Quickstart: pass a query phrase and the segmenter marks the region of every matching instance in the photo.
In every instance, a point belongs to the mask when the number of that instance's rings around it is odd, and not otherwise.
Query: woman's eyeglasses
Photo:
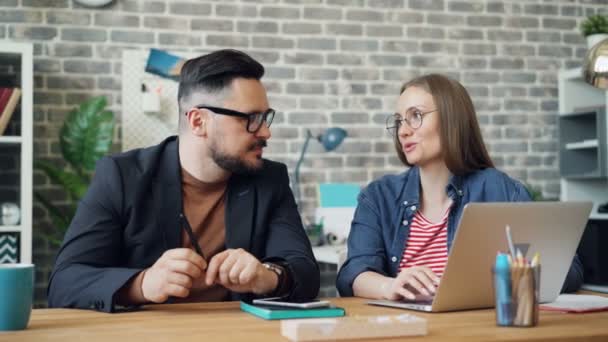
[[[423,112],[416,108],[412,107],[406,111],[404,116],[402,117],[399,113],[395,113],[386,118],[386,128],[388,132],[391,136],[395,136],[400,128],[404,121],[413,129],[415,130],[421,127],[423,120],[424,115],[437,111],[436,109],[431,111]]]

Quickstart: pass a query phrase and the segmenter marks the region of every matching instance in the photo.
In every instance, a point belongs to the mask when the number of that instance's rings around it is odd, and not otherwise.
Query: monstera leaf
[[[76,204],[71,204],[67,213],[60,209],[36,191],[34,194],[37,200],[46,208],[50,215],[53,225],[52,229],[49,231],[40,231],[36,233],[39,234],[53,245],[58,246],[62,243],[61,239],[65,231],[69,225],[71,219],[74,215],[76,210]]]
[[[108,153],[112,144],[114,125],[114,117],[112,112],[104,110],[106,103],[105,97],[96,97],[84,103],[77,109],[73,110],[68,116],[60,132],[60,145],[64,157],[77,172],[82,175],[94,170],[96,161]]]
[[[72,172],[60,169],[50,163],[43,161],[36,161],[34,164],[37,169],[44,171],[51,181],[62,186],[74,200],[82,197],[86,191],[88,186],[88,178],[82,179],[84,178]]]
[[[77,203],[86,192],[90,182],[91,175],[97,160],[109,152],[112,144],[114,125],[114,116],[112,112],[105,110],[107,103],[105,97],[95,97],[84,103],[77,108],[70,112],[60,131],[59,141],[63,158],[70,166],[66,168],[62,168],[45,161],[37,160],[34,164],[35,168],[44,172],[53,183],[61,186],[68,195],[68,203],[62,203],[61,207],[56,205],[50,200],[37,191],[34,196],[48,212],[53,223],[53,229],[49,232],[38,232],[53,245],[59,245],[64,233],[75,213]]]

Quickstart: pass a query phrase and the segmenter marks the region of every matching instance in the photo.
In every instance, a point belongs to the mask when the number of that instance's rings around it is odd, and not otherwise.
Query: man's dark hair
[[[264,67],[258,62],[248,55],[240,51],[231,49],[220,50],[195,58],[186,61],[181,69],[178,93],[178,104],[182,98],[187,97],[194,91],[201,90],[211,93],[219,92],[229,86],[235,78],[244,78],[260,80],[264,74]]]

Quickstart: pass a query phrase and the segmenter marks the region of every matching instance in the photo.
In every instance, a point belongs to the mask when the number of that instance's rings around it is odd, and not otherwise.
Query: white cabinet
[[[33,137],[32,133],[33,91],[33,49],[31,43],[18,43],[6,41],[0,41],[0,88],[18,88],[22,92],[4,133],[0,136],[0,203],[10,203],[3,212],[0,208],[0,263],[13,262],[32,263],[32,217]],[[18,216],[12,216],[16,211],[10,209],[16,206],[20,212]],[[7,113],[0,112],[0,118]]]
[[[608,130],[608,121],[606,117],[608,106],[608,91],[591,86],[583,80],[580,68],[560,71],[559,76],[559,139],[561,184],[561,200],[568,201],[574,201],[578,200],[593,201],[594,205],[590,218],[608,220],[608,213],[598,213],[598,205],[608,202],[608,144],[607,140]]]

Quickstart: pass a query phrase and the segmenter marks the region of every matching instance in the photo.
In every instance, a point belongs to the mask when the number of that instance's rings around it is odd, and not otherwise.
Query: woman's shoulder
[[[412,169],[409,169],[404,172],[397,174],[390,174],[384,175],[372,181],[362,190],[361,194],[368,197],[380,196],[384,198],[392,198],[397,199],[400,195],[409,178],[411,177]]]
[[[499,182],[515,184],[521,184],[519,181],[511,177],[504,172],[495,168],[488,168],[479,170],[472,173],[467,176],[470,180],[475,181],[482,181]]]
[[[510,193],[529,193],[523,183],[516,179],[511,177],[503,171],[493,168],[485,168],[487,169],[479,170],[466,176],[468,184],[473,186],[478,185],[483,185],[484,188],[503,189]]]

